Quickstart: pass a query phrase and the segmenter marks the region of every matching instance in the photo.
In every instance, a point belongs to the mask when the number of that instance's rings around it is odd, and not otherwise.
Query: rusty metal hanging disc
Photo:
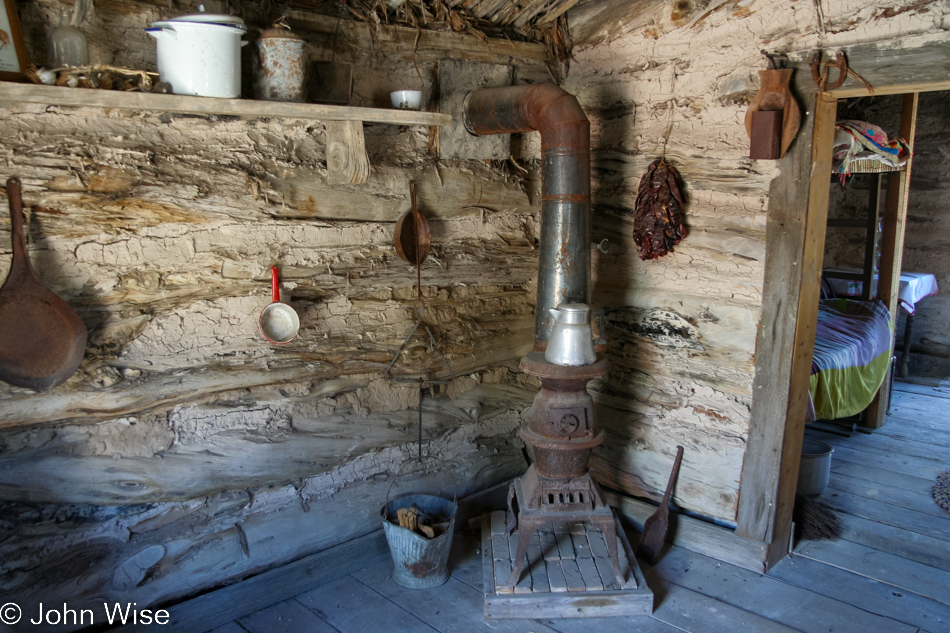
[[[411,210],[400,218],[397,222],[395,230],[395,248],[398,255],[404,260],[413,265],[420,266],[429,255],[431,248],[431,235],[428,223],[424,216],[417,210],[415,182],[411,182],[410,186],[412,203]]]

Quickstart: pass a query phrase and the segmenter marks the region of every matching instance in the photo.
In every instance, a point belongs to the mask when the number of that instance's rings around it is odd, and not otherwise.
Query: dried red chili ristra
[[[640,182],[635,209],[633,237],[638,249],[638,254],[641,260],[656,259],[672,251],[674,246],[684,239],[687,234],[683,221],[684,200],[678,185],[679,175],[676,169],[660,158],[651,163]]]

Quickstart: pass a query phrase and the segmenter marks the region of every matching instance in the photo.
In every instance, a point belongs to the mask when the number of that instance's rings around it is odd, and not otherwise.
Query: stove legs
[[[513,589],[518,583],[525,568],[528,547],[532,536],[536,532],[548,521],[544,518],[532,518],[522,517],[517,520],[518,524],[518,538],[516,552],[513,564],[513,568],[505,587]]]
[[[593,517],[590,521],[592,525],[600,529],[605,539],[613,572],[620,585],[624,585],[625,579],[619,565],[618,550],[618,536],[616,532],[614,516],[612,510],[609,517]]]

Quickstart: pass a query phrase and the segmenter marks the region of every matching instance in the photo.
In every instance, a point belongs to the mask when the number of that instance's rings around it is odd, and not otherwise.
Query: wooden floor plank
[[[832,459],[831,468],[832,477],[841,474],[874,483],[878,483],[913,492],[919,495],[925,494],[929,496],[933,481],[921,478],[888,471],[883,469],[861,464]]]
[[[567,581],[561,566],[560,558],[544,559],[546,567],[551,591],[559,593],[568,591]]]
[[[648,585],[655,593],[655,603],[654,618],[684,631],[708,633],[735,633],[739,630],[760,633],[792,633],[795,629],[741,609],[675,584],[667,580],[654,568],[643,569]]]
[[[541,622],[559,633],[682,633],[683,629],[668,625],[650,616],[627,616],[623,617],[546,620],[541,620]]]
[[[172,620],[161,628],[164,633],[190,633],[208,630],[295,596],[300,592],[348,574],[371,563],[390,557],[382,529],[370,534],[257,575],[242,581],[179,603],[169,610],[172,614]],[[129,624],[112,629],[111,633],[136,632],[140,628]]]
[[[820,541],[805,542],[795,549],[797,555],[813,559],[909,590],[942,603],[950,605],[950,572],[902,558],[896,555],[876,550],[850,541],[841,540],[836,542]]]
[[[883,483],[870,481],[858,477],[854,477],[838,472],[831,473],[829,485],[836,490],[860,496],[869,499],[882,501],[891,505],[909,509],[939,517],[946,517],[950,518],[949,514],[934,502],[930,493],[932,483],[921,479],[916,479],[919,485],[918,489],[913,491]]]
[[[446,584],[436,588],[418,590],[401,587],[392,581],[384,567],[377,565],[354,573],[353,577],[438,631],[456,633],[486,633],[492,631],[500,633],[553,633],[552,629],[529,620],[493,620],[489,623],[483,619],[483,593],[452,577]],[[378,626],[366,631],[395,632],[402,630],[393,626]]]
[[[525,555],[523,568],[519,578],[514,588],[514,593],[527,593],[531,592],[532,586],[532,579],[528,569],[529,567],[527,555]],[[516,531],[508,537],[509,559],[513,570],[516,560],[517,544],[519,533],[520,532]],[[496,557],[496,565],[504,562]],[[496,587],[502,584],[496,580]]]
[[[298,601],[342,633],[362,633],[379,630],[398,631],[408,633],[437,633],[437,630],[351,576],[347,576],[297,596]],[[384,563],[377,565],[381,575],[389,576]]]
[[[905,382],[894,382],[894,391],[899,394],[910,394],[927,396],[931,398],[944,399],[950,398],[950,393],[946,387],[936,387]]]
[[[839,460],[871,466],[928,480],[933,481],[939,473],[946,469],[946,465],[936,461],[896,454],[865,447],[859,448],[853,448],[843,445],[837,445],[831,461]]]
[[[917,627],[878,615],[872,614],[850,605],[809,590],[791,585],[779,579],[765,576],[727,564],[679,547],[672,547],[655,568],[666,580],[738,608],[807,633],[825,633],[829,631],[873,631],[877,633],[916,633]]]
[[[924,401],[929,399],[921,396],[912,396],[899,403],[895,400],[882,428],[889,426],[901,426],[905,423],[915,429],[939,430],[941,426],[940,410],[945,404],[945,400],[931,399],[935,405],[942,406],[934,406]],[[876,433],[875,429],[872,434]]]
[[[505,587],[513,569],[510,561],[496,559],[492,561],[494,570],[493,577],[494,586],[496,591],[502,591],[501,587]],[[514,591],[510,588],[503,590],[506,591]],[[522,583],[525,577],[526,576],[522,575]]]
[[[891,427],[886,434],[880,434],[889,437],[897,435],[903,438],[914,440],[929,440],[949,430],[943,411],[938,414],[908,407],[901,412],[889,417],[885,428],[889,423]],[[872,437],[878,433],[874,432]]]
[[[290,599],[262,610],[238,620],[239,624],[249,633],[272,633],[276,631],[283,633],[336,633],[337,630],[308,609],[295,599]]]
[[[592,559],[593,555],[591,551],[591,545],[588,539],[587,531],[585,531],[581,534],[571,534],[572,542],[576,558],[579,559]]]
[[[881,551],[888,552],[927,565],[950,571],[950,549],[946,541],[915,533],[859,517],[841,513],[842,533],[841,538]]]
[[[586,588],[585,582],[575,559],[561,559],[561,568],[564,576],[568,591],[573,592],[584,591]]]
[[[491,523],[491,535],[498,535],[507,534],[506,521],[506,514],[502,511],[496,511],[491,513],[490,517]]]
[[[458,531],[453,534],[453,540],[449,558],[448,567],[452,577],[470,586],[479,591],[483,590],[483,579],[482,558],[480,554],[481,545],[481,535],[480,530],[470,530],[466,529]]]
[[[946,424],[944,410],[946,406],[946,400],[931,399],[932,403],[922,402],[928,398],[918,396],[914,401],[907,401],[901,405],[892,407],[892,413],[887,419],[884,426],[890,425],[895,426],[907,426],[910,430],[919,431],[940,431],[946,429]]]
[[[231,622],[225,625],[214,629],[207,633],[247,633],[247,630],[242,627],[235,622]]]
[[[914,420],[920,413],[909,412],[905,414],[888,415],[887,422],[884,426],[874,430],[872,437],[879,435],[907,441],[943,445],[947,432],[947,428],[929,428],[915,424]]]
[[[562,559],[574,559],[576,556],[571,535],[568,531],[556,532],[555,537],[559,553],[559,557]]]
[[[870,499],[834,488],[830,484],[821,495],[820,500],[837,511],[865,518],[885,525],[889,525],[944,541],[945,547],[950,548],[950,514],[941,517],[894,505],[881,500]]]
[[[906,418],[902,419],[891,416],[888,420],[889,429],[885,432],[884,427],[871,433],[856,432],[848,436],[813,427],[806,427],[806,434],[834,445],[841,445],[852,448],[863,447],[891,453],[898,453],[928,459],[945,460],[950,449],[941,442],[934,444],[925,438],[938,438],[948,430],[918,426],[916,419]]]
[[[846,603],[873,614],[884,616],[932,631],[941,631],[945,633],[950,629],[950,607],[917,594],[871,578],[800,556],[795,556],[782,561],[768,572],[768,576],[778,578],[789,583]]]
[[[543,555],[546,560],[560,560],[560,554],[557,545],[556,537],[553,532],[546,532],[540,532]]]
[[[544,558],[541,556],[540,543],[534,555],[529,554],[529,564],[526,571],[530,576],[532,591],[543,591],[547,592],[551,591],[551,585],[548,576]]]
[[[605,586],[601,579],[601,575],[593,558],[585,557],[578,557],[576,562],[583,578],[585,585],[588,590],[592,590],[599,591],[604,590]]]
[[[897,437],[876,432],[872,435],[857,433],[848,438],[819,430],[808,429],[807,435],[828,443],[834,446],[841,445],[854,448],[866,448],[944,462],[950,461],[950,447],[923,441],[917,438],[905,437]],[[935,436],[946,431],[933,431],[931,435]],[[900,425],[905,433],[913,434],[906,430],[906,425]]]

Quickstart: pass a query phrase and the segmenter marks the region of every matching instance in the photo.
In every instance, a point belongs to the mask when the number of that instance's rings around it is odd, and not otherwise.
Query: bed
[[[875,299],[864,301],[839,298],[820,299],[809,393],[807,421],[828,420],[856,415],[870,404],[879,390],[890,367],[893,330],[889,312],[882,301]]]

